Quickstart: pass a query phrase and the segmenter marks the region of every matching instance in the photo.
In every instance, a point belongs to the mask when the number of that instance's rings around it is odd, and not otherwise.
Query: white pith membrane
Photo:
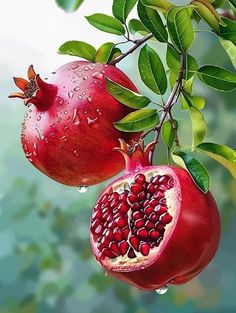
[[[165,205],[158,203],[155,207],[165,206],[167,208],[167,212],[160,215],[158,221],[154,222],[155,226],[150,231],[156,230],[156,224],[164,224],[164,230],[159,232],[160,236],[156,241],[151,239],[149,231],[149,238],[143,239],[135,235],[140,240],[138,252],[130,242],[130,238],[134,236],[133,231],[135,227],[131,225],[133,211],[131,207],[132,203],[127,200],[129,207],[126,216],[129,224],[122,229],[129,228],[129,233],[127,238],[123,240],[129,244],[127,252],[123,255],[109,257],[108,255],[104,255],[104,251],[109,254],[110,246],[98,249],[98,244],[102,245],[102,238],[106,238],[106,234],[109,229],[114,230],[115,219],[109,223],[105,220],[101,225],[94,225],[97,227],[103,227],[102,235],[97,235],[95,229],[91,226],[91,233],[95,254],[98,260],[108,269],[123,271],[129,270],[131,265],[135,266],[140,264],[144,268],[152,263],[153,256],[156,256],[162,249],[165,244],[164,237],[170,238],[169,237],[176,223],[177,215],[177,209],[176,204],[179,197],[179,186],[176,186],[176,179],[175,174],[171,171],[166,170],[161,167],[150,167],[150,170],[141,171],[145,176],[146,181],[148,186],[151,179],[158,176],[159,178],[168,177],[169,181],[166,184],[169,188],[163,192],[166,203]],[[134,184],[134,179],[138,174],[136,175],[127,177],[123,180],[119,180],[112,185],[112,193],[116,192],[120,194],[124,193],[125,190],[130,192],[130,185]],[[92,226],[96,218],[96,212],[105,209],[104,205],[102,206],[102,200],[105,194],[99,199],[94,210],[91,222]],[[150,249],[145,253],[141,253],[140,248],[143,243],[149,243]],[[171,216],[167,223],[161,223],[162,218],[167,214]],[[146,191],[149,196],[149,202],[156,198],[150,192]],[[140,212],[146,216],[146,224],[148,219],[144,212],[145,206],[138,210]],[[131,247],[135,254],[136,255],[131,258],[129,254]],[[155,183],[160,187],[161,183]],[[159,188],[155,191],[158,192]],[[120,243],[118,242],[118,248]],[[152,242],[153,246],[150,246]],[[99,209],[95,208],[100,207]]]

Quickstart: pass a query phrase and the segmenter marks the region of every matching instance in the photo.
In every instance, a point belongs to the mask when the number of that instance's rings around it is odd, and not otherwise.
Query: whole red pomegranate
[[[14,78],[16,85],[21,89],[23,93],[15,93],[9,96],[22,98],[29,107],[24,119],[22,131],[22,145],[26,156],[33,165],[48,176],[61,183],[72,186],[80,186],[97,184],[113,176],[122,170],[125,164],[122,157],[112,150],[118,143],[118,137],[130,141],[137,138],[138,134],[120,132],[114,128],[113,123],[120,119],[133,110],[120,103],[107,92],[105,77],[110,78],[123,86],[137,92],[136,88],[127,76],[115,66],[109,65],[96,64],[85,61],[75,61],[61,67],[44,81],[36,73],[31,65],[28,71],[29,82],[21,78]]]
[[[148,159],[149,154],[154,144],[149,145],[144,152],[141,142],[134,149],[122,142],[121,152],[125,155],[127,166],[125,174],[109,185],[100,196],[94,209],[91,220],[91,245],[96,258],[107,272],[128,283],[144,290],[154,290],[162,288],[168,284],[181,284],[188,281],[202,271],[215,254],[218,245],[220,233],[220,224],[219,215],[216,204],[210,192],[205,194],[199,190],[186,170],[172,166],[150,166]]]

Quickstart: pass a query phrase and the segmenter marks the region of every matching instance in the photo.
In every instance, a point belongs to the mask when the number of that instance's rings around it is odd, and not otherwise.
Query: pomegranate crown
[[[126,165],[126,170],[129,171],[135,171],[140,169],[146,166],[150,166],[152,162],[151,161],[151,155],[155,147],[155,143],[151,142],[147,147],[145,147],[143,138],[142,140],[141,138],[138,142],[134,142],[130,145],[123,140],[124,139],[119,139],[120,145],[121,146],[113,149],[116,151],[118,151],[124,156]]]
[[[46,110],[54,99],[57,91],[57,87],[55,85],[49,84],[43,81],[40,77],[34,70],[33,65],[30,65],[27,74],[29,81],[28,81],[23,78],[17,77],[13,77],[14,81],[16,85],[22,92],[16,92],[9,95],[9,98],[18,98],[23,99],[25,105],[27,106],[32,103],[40,110]]]

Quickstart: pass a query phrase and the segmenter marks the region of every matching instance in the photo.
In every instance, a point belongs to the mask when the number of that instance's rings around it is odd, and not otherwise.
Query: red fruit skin
[[[106,91],[106,76],[125,87],[137,92],[136,87],[123,72],[114,66],[110,65],[93,64],[86,61],[76,61],[67,64],[58,69],[46,82],[57,87],[57,93],[51,102],[41,107],[40,105],[30,107],[25,117],[22,130],[22,146],[29,161],[42,172],[53,179],[63,184],[71,186],[93,185],[101,182],[117,174],[125,167],[124,158],[112,149],[118,145],[118,138],[123,138],[129,142],[138,138],[140,134],[124,133],[115,129],[112,123],[119,120],[133,110],[121,104]]]
[[[167,238],[165,236],[157,255],[150,258],[148,266],[144,267],[141,265],[130,265],[130,268],[120,269],[113,269],[111,265],[102,260],[97,257],[98,260],[108,273],[127,283],[136,287],[142,290],[155,290],[169,284],[183,284],[190,280],[203,270],[211,260],[215,254],[219,243],[220,233],[220,218],[217,206],[211,193],[204,194],[195,184],[186,170],[171,166],[157,166],[156,168],[163,169],[167,174],[172,175],[175,181],[179,181],[178,187],[179,197],[179,201],[176,208],[177,214],[173,223],[173,228]],[[120,180],[128,178],[131,175],[136,175],[137,173],[131,172],[126,174],[108,186],[104,193],[115,183]],[[96,257],[97,250],[91,235],[91,242],[93,251]],[[139,170],[144,172],[151,167],[144,167]]]

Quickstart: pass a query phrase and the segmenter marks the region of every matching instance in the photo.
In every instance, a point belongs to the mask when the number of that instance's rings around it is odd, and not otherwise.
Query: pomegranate
[[[125,164],[122,157],[112,150],[118,143],[118,137],[129,141],[138,138],[140,134],[120,132],[114,128],[113,123],[122,118],[133,110],[121,104],[107,92],[105,78],[108,77],[125,87],[137,92],[136,88],[126,75],[120,70],[114,66],[110,65],[95,64],[85,61],[75,61],[62,66],[43,81],[35,72],[32,66],[29,67],[28,74],[29,82],[22,78],[14,78],[16,84],[23,93],[14,93],[8,96],[22,98],[29,108],[24,120],[22,130],[22,145],[26,156],[33,165],[48,176],[61,183],[72,186],[86,186],[99,183],[113,176],[122,170]]]
[[[164,290],[167,284],[183,284],[191,279],[204,269],[214,255],[218,245],[220,233],[220,220],[216,204],[210,192],[204,194],[195,184],[186,170],[173,166],[151,166],[148,160],[150,153],[154,146],[153,142],[145,150],[141,141],[132,148],[121,140],[121,151],[126,160],[126,171],[123,176],[112,183],[103,191],[96,204],[92,214],[90,235],[92,248],[96,258],[107,272],[129,284],[144,290]]]

